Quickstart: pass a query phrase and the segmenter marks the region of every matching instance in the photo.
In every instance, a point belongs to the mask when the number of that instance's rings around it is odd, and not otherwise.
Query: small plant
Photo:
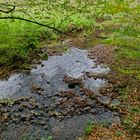
[[[41,55],[41,59],[44,60],[48,60],[48,54],[47,53],[44,53]]]
[[[89,121],[86,126],[84,132],[85,130],[85,135],[90,135],[93,130],[95,126],[95,125],[93,121]]]
[[[118,138],[119,137],[123,136],[123,132],[119,130],[118,131],[117,130],[115,134]]]
[[[53,140],[52,136],[48,136],[47,140]]]
[[[103,127],[108,127],[108,122],[106,121],[102,121],[98,124],[101,125]]]

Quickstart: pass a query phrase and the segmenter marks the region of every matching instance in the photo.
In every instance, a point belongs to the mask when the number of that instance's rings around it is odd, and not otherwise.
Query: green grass
[[[22,7],[15,7],[18,12],[14,12],[9,14],[1,14],[0,16],[10,16],[11,14],[17,17],[21,17],[32,20],[35,19],[37,22],[54,27],[66,33],[73,31],[81,30],[92,31],[94,27],[104,29],[104,26],[96,22],[96,19],[107,19],[105,24],[110,26],[107,28],[105,27],[106,32],[111,32],[111,34],[103,34],[101,35],[107,38],[100,42],[105,43],[121,46],[139,48],[140,38],[139,33],[140,29],[138,25],[134,22],[133,18],[128,18],[127,13],[129,12],[129,16],[136,17],[139,21],[139,6],[131,7],[135,5],[132,1],[131,3],[122,1],[109,1],[106,3],[102,2],[87,1],[89,2],[83,1],[64,1],[62,0],[58,2],[54,1],[55,2],[45,1],[25,1]],[[12,20],[1,20],[0,25],[0,65],[11,65],[17,61],[26,62],[29,58],[31,52],[39,46],[38,44],[43,40],[57,40],[59,35],[55,32],[47,28],[43,27],[30,23],[22,21]],[[127,57],[139,57],[138,51],[130,51],[128,47],[127,50],[121,50]],[[113,29],[110,25],[117,25],[120,27]],[[12,3],[15,2],[11,0],[10,2]]]
[[[49,40],[55,40],[57,39],[59,35],[55,32],[51,30],[46,27],[41,27],[41,26],[30,23],[24,21],[14,20],[10,19],[12,20],[0,20],[0,66],[8,66],[13,64],[17,61],[21,61],[22,63],[26,62],[29,58],[30,53],[40,45],[38,45],[42,40],[46,40],[46,42]],[[45,5],[41,4],[37,5],[36,2],[28,2],[30,3],[25,3],[25,6],[23,6],[23,9],[17,7],[17,10],[21,11],[22,10],[30,5],[31,6],[24,11],[27,13],[17,12],[11,14],[17,17],[24,17],[22,18],[33,20],[34,18],[37,22],[54,27],[64,32],[67,32],[80,30],[85,29],[87,30],[92,28],[95,22],[95,20],[92,15],[92,10],[90,10],[90,13],[81,12],[76,9],[80,7],[78,7],[72,8],[73,5],[69,5],[64,3],[55,2],[51,2],[50,5]],[[3,14],[0,16],[8,16],[4,14]]]
[[[140,7],[136,5],[137,9],[130,8],[126,9],[130,12],[126,13],[125,9],[123,12],[123,10],[119,13],[118,14],[116,10],[116,13],[112,15],[108,15],[110,16],[110,20],[105,20],[102,24],[101,22],[102,29],[104,33],[106,38],[101,40],[102,43],[105,44],[110,45],[117,46],[117,49],[115,53],[116,64],[115,69],[120,72],[124,74],[132,74],[136,76],[136,77],[140,77],[140,73],[139,71],[140,67],[139,63],[140,57],[140,52],[139,54],[140,48],[140,25],[138,21],[140,21],[139,16],[138,8],[140,8]],[[129,18],[129,16],[131,17],[135,16],[137,20],[132,19],[134,18]]]
[[[37,26],[27,23],[19,21],[14,21],[8,20],[10,21],[2,20],[1,19],[0,25],[0,29],[1,33],[0,38],[0,65],[10,65],[15,62],[15,61],[19,59],[20,61],[24,61],[27,59],[28,59],[29,52],[33,49],[37,48],[38,43],[41,38],[41,30],[38,29],[38,26]]]

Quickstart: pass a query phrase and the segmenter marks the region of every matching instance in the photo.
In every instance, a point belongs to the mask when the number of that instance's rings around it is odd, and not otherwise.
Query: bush
[[[6,20],[2,20],[0,23],[0,29],[1,33],[0,38],[0,65],[11,65],[11,64],[16,62],[17,61],[23,61],[27,60],[29,52],[34,49],[37,48],[40,38],[41,32],[40,28],[38,28],[38,26],[25,22],[17,21]]]

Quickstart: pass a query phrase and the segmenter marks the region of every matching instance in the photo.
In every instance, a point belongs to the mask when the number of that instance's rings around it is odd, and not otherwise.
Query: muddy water
[[[0,107],[1,122],[0,123],[1,127],[0,132],[0,139],[5,140],[21,140],[22,138],[33,137],[39,139],[42,137],[48,137],[48,135],[52,135],[54,140],[73,140],[79,137],[84,135],[84,130],[85,126],[89,120],[93,120],[96,122],[105,122],[109,124],[113,122],[119,122],[119,118],[117,113],[111,111],[103,106],[102,103],[107,102],[111,99],[105,96],[100,95],[99,90],[107,84],[107,80],[98,78],[96,79],[88,77],[86,73],[91,73],[94,75],[106,74],[109,72],[109,68],[97,64],[96,59],[93,60],[88,58],[88,51],[82,50],[76,48],[72,48],[62,55],[49,57],[48,61],[43,61],[42,64],[31,70],[28,74],[26,73],[15,74],[4,80],[0,80],[0,98],[5,100],[10,98],[11,105],[2,103]]]

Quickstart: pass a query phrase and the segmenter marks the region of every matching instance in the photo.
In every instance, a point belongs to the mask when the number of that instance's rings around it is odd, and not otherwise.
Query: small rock
[[[13,115],[12,120],[13,122],[17,124],[19,121],[19,119],[14,116]]]
[[[45,83],[50,84],[50,82],[48,81]]]
[[[49,127],[48,126],[44,126],[45,131],[46,130],[49,130]]]
[[[61,116],[61,113],[60,113],[56,111],[52,112],[49,114],[52,116],[57,116],[55,117]]]
[[[85,106],[84,111],[88,111],[91,110],[91,107],[87,106],[89,107],[86,107]]]
[[[39,121],[38,124],[39,125],[43,126],[47,124],[43,121]]]
[[[31,113],[33,116],[37,116],[38,114],[38,113],[32,110]]]
[[[44,67],[44,64],[41,64],[41,67]]]
[[[34,69],[37,69],[37,66],[33,66]]]

